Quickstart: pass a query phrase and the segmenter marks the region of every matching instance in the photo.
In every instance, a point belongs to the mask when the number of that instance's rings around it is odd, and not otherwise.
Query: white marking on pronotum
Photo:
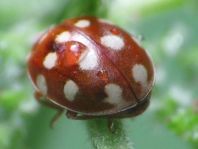
[[[120,103],[122,99],[122,90],[120,86],[112,83],[106,85],[104,91],[105,89],[105,93],[109,96],[104,100],[110,103],[115,104]]]
[[[64,94],[67,99],[68,100],[73,101],[74,100],[77,93],[78,93],[79,89],[78,85],[73,81],[71,80],[69,80],[65,83],[64,88]]]
[[[90,48],[92,44],[91,44],[89,40],[80,34],[76,33],[72,35],[71,39],[72,41],[76,41],[81,43]]]
[[[89,42],[90,41],[81,35],[79,34],[74,34],[71,39],[71,40],[79,42],[87,46],[88,47],[81,55],[79,59],[79,63],[78,61],[79,67],[83,70],[91,70],[98,66],[99,63],[97,62],[99,62],[97,52],[93,49],[95,48],[91,46],[93,45]]]
[[[80,58],[79,65],[82,70],[91,70],[95,68],[98,64],[98,56],[95,50],[93,49],[88,49],[85,53],[84,52],[82,56],[84,56]]]
[[[132,69],[132,75],[136,83],[137,82],[139,82],[144,88],[147,84],[147,82],[148,76],[146,68],[141,64],[135,64]]]
[[[61,43],[69,41],[69,40],[71,36],[71,34],[67,31],[65,31],[61,33],[56,36],[55,41],[57,43]]]
[[[100,40],[101,40],[101,44],[107,47],[112,49],[113,50],[117,51],[122,50],[122,49],[124,46],[124,42],[122,38],[118,36],[114,35],[104,35],[106,36],[102,36]]]
[[[47,69],[52,69],[56,64],[57,58],[57,54],[55,52],[52,52],[48,53],[43,62],[44,67]]]
[[[82,28],[89,27],[91,23],[90,22],[89,20],[80,20],[78,21],[74,24],[77,28],[78,27]]]
[[[45,77],[42,75],[38,75],[36,79],[36,84],[40,92],[44,95],[48,94],[47,93],[47,85]]]
[[[79,64],[82,60],[83,62],[83,60],[87,55],[89,52],[89,50],[88,49],[84,49],[86,50],[82,53],[81,54],[79,58],[78,62]],[[82,63],[81,62],[81,64],[82,64]]]

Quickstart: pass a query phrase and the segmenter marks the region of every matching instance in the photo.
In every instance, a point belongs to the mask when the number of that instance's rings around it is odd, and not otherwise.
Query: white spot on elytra
[[[72,80],[68,80],[65,85],[64,88],[64,94],[67,99],[68,100],[73,101],[74,100],[76,95],[79,90],[79,88],[77,84],[73,81]]]
[[[50,52],[52,53],[48,53],[43,62],[44,67],[47,69],[52,69],[56,64],[57,58],[57,54],[54,52]]]
[[[122,99],[122,90],[120,86],[112,83],[108,84],[105,86],[105,93],[109,96],[104,100],[110,103],[115,104],[120,103]]]
[[[135,81],[138,82],[144,87],[147,85],[147,80],[148,76],[146,68],[141,64],[135,64],[132,69],[132,74]]]
[[[101,39],[101,44],[112,49],[113,50],[117,51],[121,50],[124,46],[124,42],[122,38],[118,36],[114,35],[106,35],[102,37],[101,37],[100,41]]]
[[[36,84],[40,92],[44,95],[48,94],[47,93],[47,86],[45,77],[42,75],[38,75],[36,79]]]
[[[67,31],[65,31],[56,36],[55,41],[57,43],[61,43],[69,41],[69,40],[71,36],[69,32]]]
[[[91,70],[95,68],[98,64],[98,57],[96,51],[93,49],[88,49],[88,53],[86,50],[82,55],[83,57],[80,58],[79,64],[81,69],[84,70]]]
[[[84,28],[90,26],[90,24],[91,24],[89,20],[80,20],[76,22],[75,25],[77,27]]]

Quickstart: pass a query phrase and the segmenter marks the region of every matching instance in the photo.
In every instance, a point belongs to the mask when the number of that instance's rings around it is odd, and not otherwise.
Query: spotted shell
[[[36,90],[42,93],[42,95],[55,104],[63,108],[73,111],[90,115],[104,115],[113,114],[129,107],[135,106],[144,99],[151,91],[153,83],[154,74],[152,62],[146,52],[135,41],[132,36],[123,30],[109,23],[94,17],[81,17],[67,20],[44,33],[34,46],[28,61],[28,71]]]

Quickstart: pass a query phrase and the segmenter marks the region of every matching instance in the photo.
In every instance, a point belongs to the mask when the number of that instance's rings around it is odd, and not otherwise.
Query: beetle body
[[[148,105],[153,84],[154,72],[152,62],[147,54],[135,41],[132,36],[120,28],[95,17],[81,17],[67,20],[46,32],[41,37],[34,46],[28,61],[28,69],[29,75],[35,87],[36,91],[40,93],[48,101],[57,107],[68,110],[76,116],[79,115],[90,118],[97,117],[131,117],[142,113]],[[74,118],[71,113],[69,117]]]

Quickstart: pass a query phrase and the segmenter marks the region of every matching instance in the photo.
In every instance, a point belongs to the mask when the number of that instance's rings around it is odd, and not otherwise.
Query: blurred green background
[[[151,56],[154,62],[156,70],[156,76],[152,99],[150,107],[144,114],[133,119],[127,119],[123,120],[123,125],[129,140],[131,140],[135,149],[198,149],[198,32],[198,0],[41,0],[0,0],[0,149],[92,149],[92,143],[87,128],[86,121],[78,121],[68,120],[63,115],[53,130],[48,127],[52,116],[56,113],[52,109],[39,105],[34,99],[32,86],[27,77],[26,68],[26,58],[31,49],[32,45],[41,33],[51,26],[61,22],[63,19],[83,15],[93,15],[110,20],[114,23],[140,38],[145,37],[141,44],[148,52]]]

